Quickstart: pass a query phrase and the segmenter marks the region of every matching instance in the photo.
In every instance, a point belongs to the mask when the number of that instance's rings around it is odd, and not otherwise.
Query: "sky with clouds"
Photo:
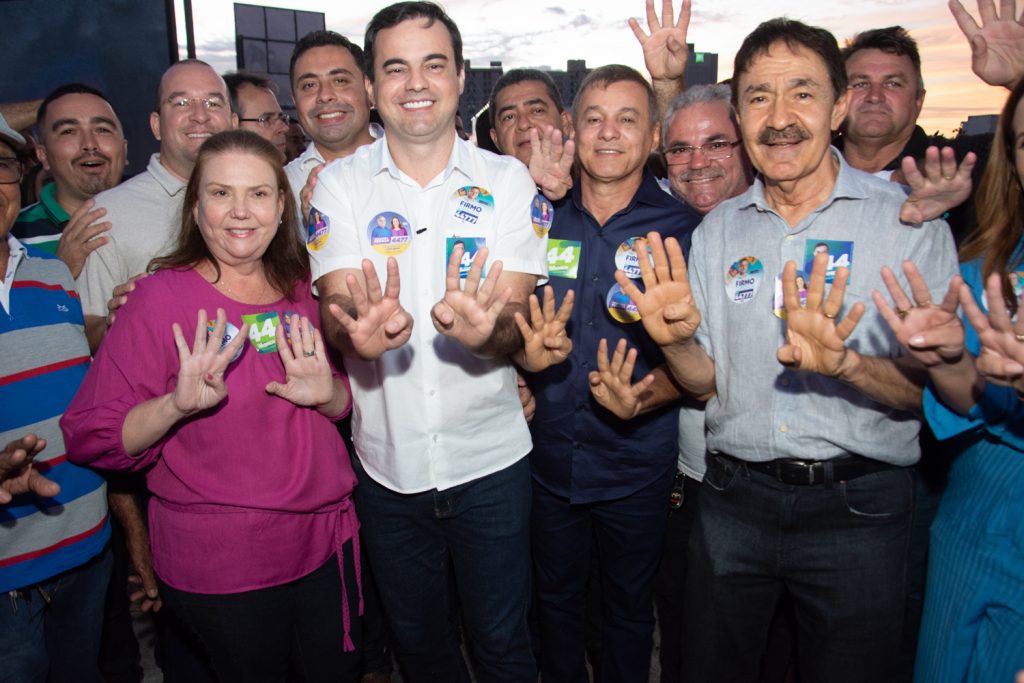
[[[1007,91],[982,84],[970,70],[970,50],[943,0],[862,0],[856,3],[819,3],[806,0],[735,0],[713,3],[709,0],[695,0],[688,40],[700,51],[719,53],[719,80],[731,75],[733,58],[745,35],[763,20],[776,16],[786,16],[830,29],[841,42],[861,30],[899,24],[908,29],[920,44],[927,95],[920,123],[929,132],[951,133],[968,115],[998,113]],[[626,22],[629,10],[637,17],[644,17],[643,0],[562,0],[557,4],[551,0],[449,0],[441,2],[463,32],[465,58],[482,67],[497,59],[507,68],[528,66],[564,69],[567,59],[584,59],[590,67],[615,62],[643,69],[641,50]],[[223,71],[235,68],[233,3],[229,0],[201,0],[192,2],[198,56]],[[366,23],[384,3],[353,3],[323,0],[263,0],[277,7],[325,12],[327,26],[360,43]],[[964,5],[977,16],[976,8],[966,0]],[[179,27],[179,38],[184,41],[184,29]]]

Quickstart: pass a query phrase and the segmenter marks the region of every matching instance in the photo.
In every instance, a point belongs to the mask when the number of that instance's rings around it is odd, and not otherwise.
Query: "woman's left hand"
[[[286,339],[284,322],[278,325],[276,331],[277,349],[286,371],[286,383],[272,382],[265,387],[267,392],[285,399],[299,406],[319,407],[329,403],[335,398],[335,383],[326,356],[326,352],[321,333],[313,327],[307,318],[294,315],[287,320],[289,329]]]

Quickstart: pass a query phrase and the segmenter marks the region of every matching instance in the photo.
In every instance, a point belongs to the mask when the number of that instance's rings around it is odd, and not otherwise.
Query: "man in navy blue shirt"
[[[669,404],[678,394],[662,369],[662,353],[645,333],[635,306],[613,279],[616,268],[639,277],[638,258],[647,258],[646,235],[652,230],[686,244],[700,217],[661,189],[644,165],[659,141],[654,92],[640,74],[627,67],[613,65],[596,69],[582,84],[573,108],[580,176],[570,195],[556,205],[549,235],[549,276],[556,300],[562,301],[570,289],[575,292],[575,306],[565,328],[573,347],[566,360],[528,376],[539,406],[532,426],[534,445],[531,461],[534,490],[532,533],[541,635],[541,669],[545,679],[570,683],[588,681],[584,660],[584,613],[592,553],[599,555],[603,600],[601,661],[593,663],[599,681],[647,681],[653,633],[653,582],[666,524],[666,505],[676,467],[677,409]],[[608,346],[616,347],[609,362]]]

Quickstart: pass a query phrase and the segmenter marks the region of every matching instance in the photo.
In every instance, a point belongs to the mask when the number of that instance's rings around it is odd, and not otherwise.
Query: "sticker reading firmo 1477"
[[[220,342],[218,350],[223,350],[240,332],[239,328],[227,321],[224,334]],[[208,337],[213,334],[217,321],[216,319],[210,319],[207,325],[207,333]],[[244,345],[238,349],[233,357],[231,363],[239,358],[243,351]]]

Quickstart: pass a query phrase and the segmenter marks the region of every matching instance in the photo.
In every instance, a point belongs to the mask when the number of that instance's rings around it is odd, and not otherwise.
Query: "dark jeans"
[[[654,625],[653,602],[655,577],[667,519],[666,508],[674,472],[668,469],[664,476],[639,491],[621,499],[576,505],[534,483],[532,520],[534,564],[541,630],[541,670],[544,680],[562,683],[583,683],[588,680],[585,665],[585,617],[593,544],[599,559],[602,601],[600,656],[594,667],[598,680],[619,683],[648,681]]]
[[[12,595],[7,593],[0,604],[0,683],[98,683],[102,681],[98,664],[105,598],[111,574],[112,554],[108,545],[101,553],[84,564]]]
[[[802,679],[811,683],[875,683],[888,680],[895,665],[903,626],[908,538],[913,502],[913,480],[909,469],[892,468],[853,479],[815,486],[789,486],[724,456],[710,454],[691,544],[687,581],[685,631],[688,653],[685,668],[689,681],[746,682],[756,680],[770,624],[783,589],[791,595],[797,622],[799,665]]]
[[[371,479],[361,467],[357,467],[356,502],[367,550],[390,626],[403,679],[412,682],[457,683],[470,680],[450,616],[449,557],[452,563],[464,623],[474,659],[477,680],[482,683],[507,682],[536,683],[536,669],[530,645],[526,616],[530,597],[529,529],[530,487],[528,464],[525,458],[506,469],[444,491],[433,490],[410,495],[395,493]]]
[[[169,608],[196,633],[209,655],[218,678],[221,682],[244,683],[263,681],[278,683],[287,679],[290,665],[293,673],[305,683],[332,683],[357,682],[360,676],[361,619],[358,615],[359,600],[350,540],[344,544],[345,586],[350,607],[350,632],[356,652],[343,652],[342,583],[335,555],[313,573],[283,585],[239,593],[218,595],[193,593],[177,590],[161,582],[160,589]]]

